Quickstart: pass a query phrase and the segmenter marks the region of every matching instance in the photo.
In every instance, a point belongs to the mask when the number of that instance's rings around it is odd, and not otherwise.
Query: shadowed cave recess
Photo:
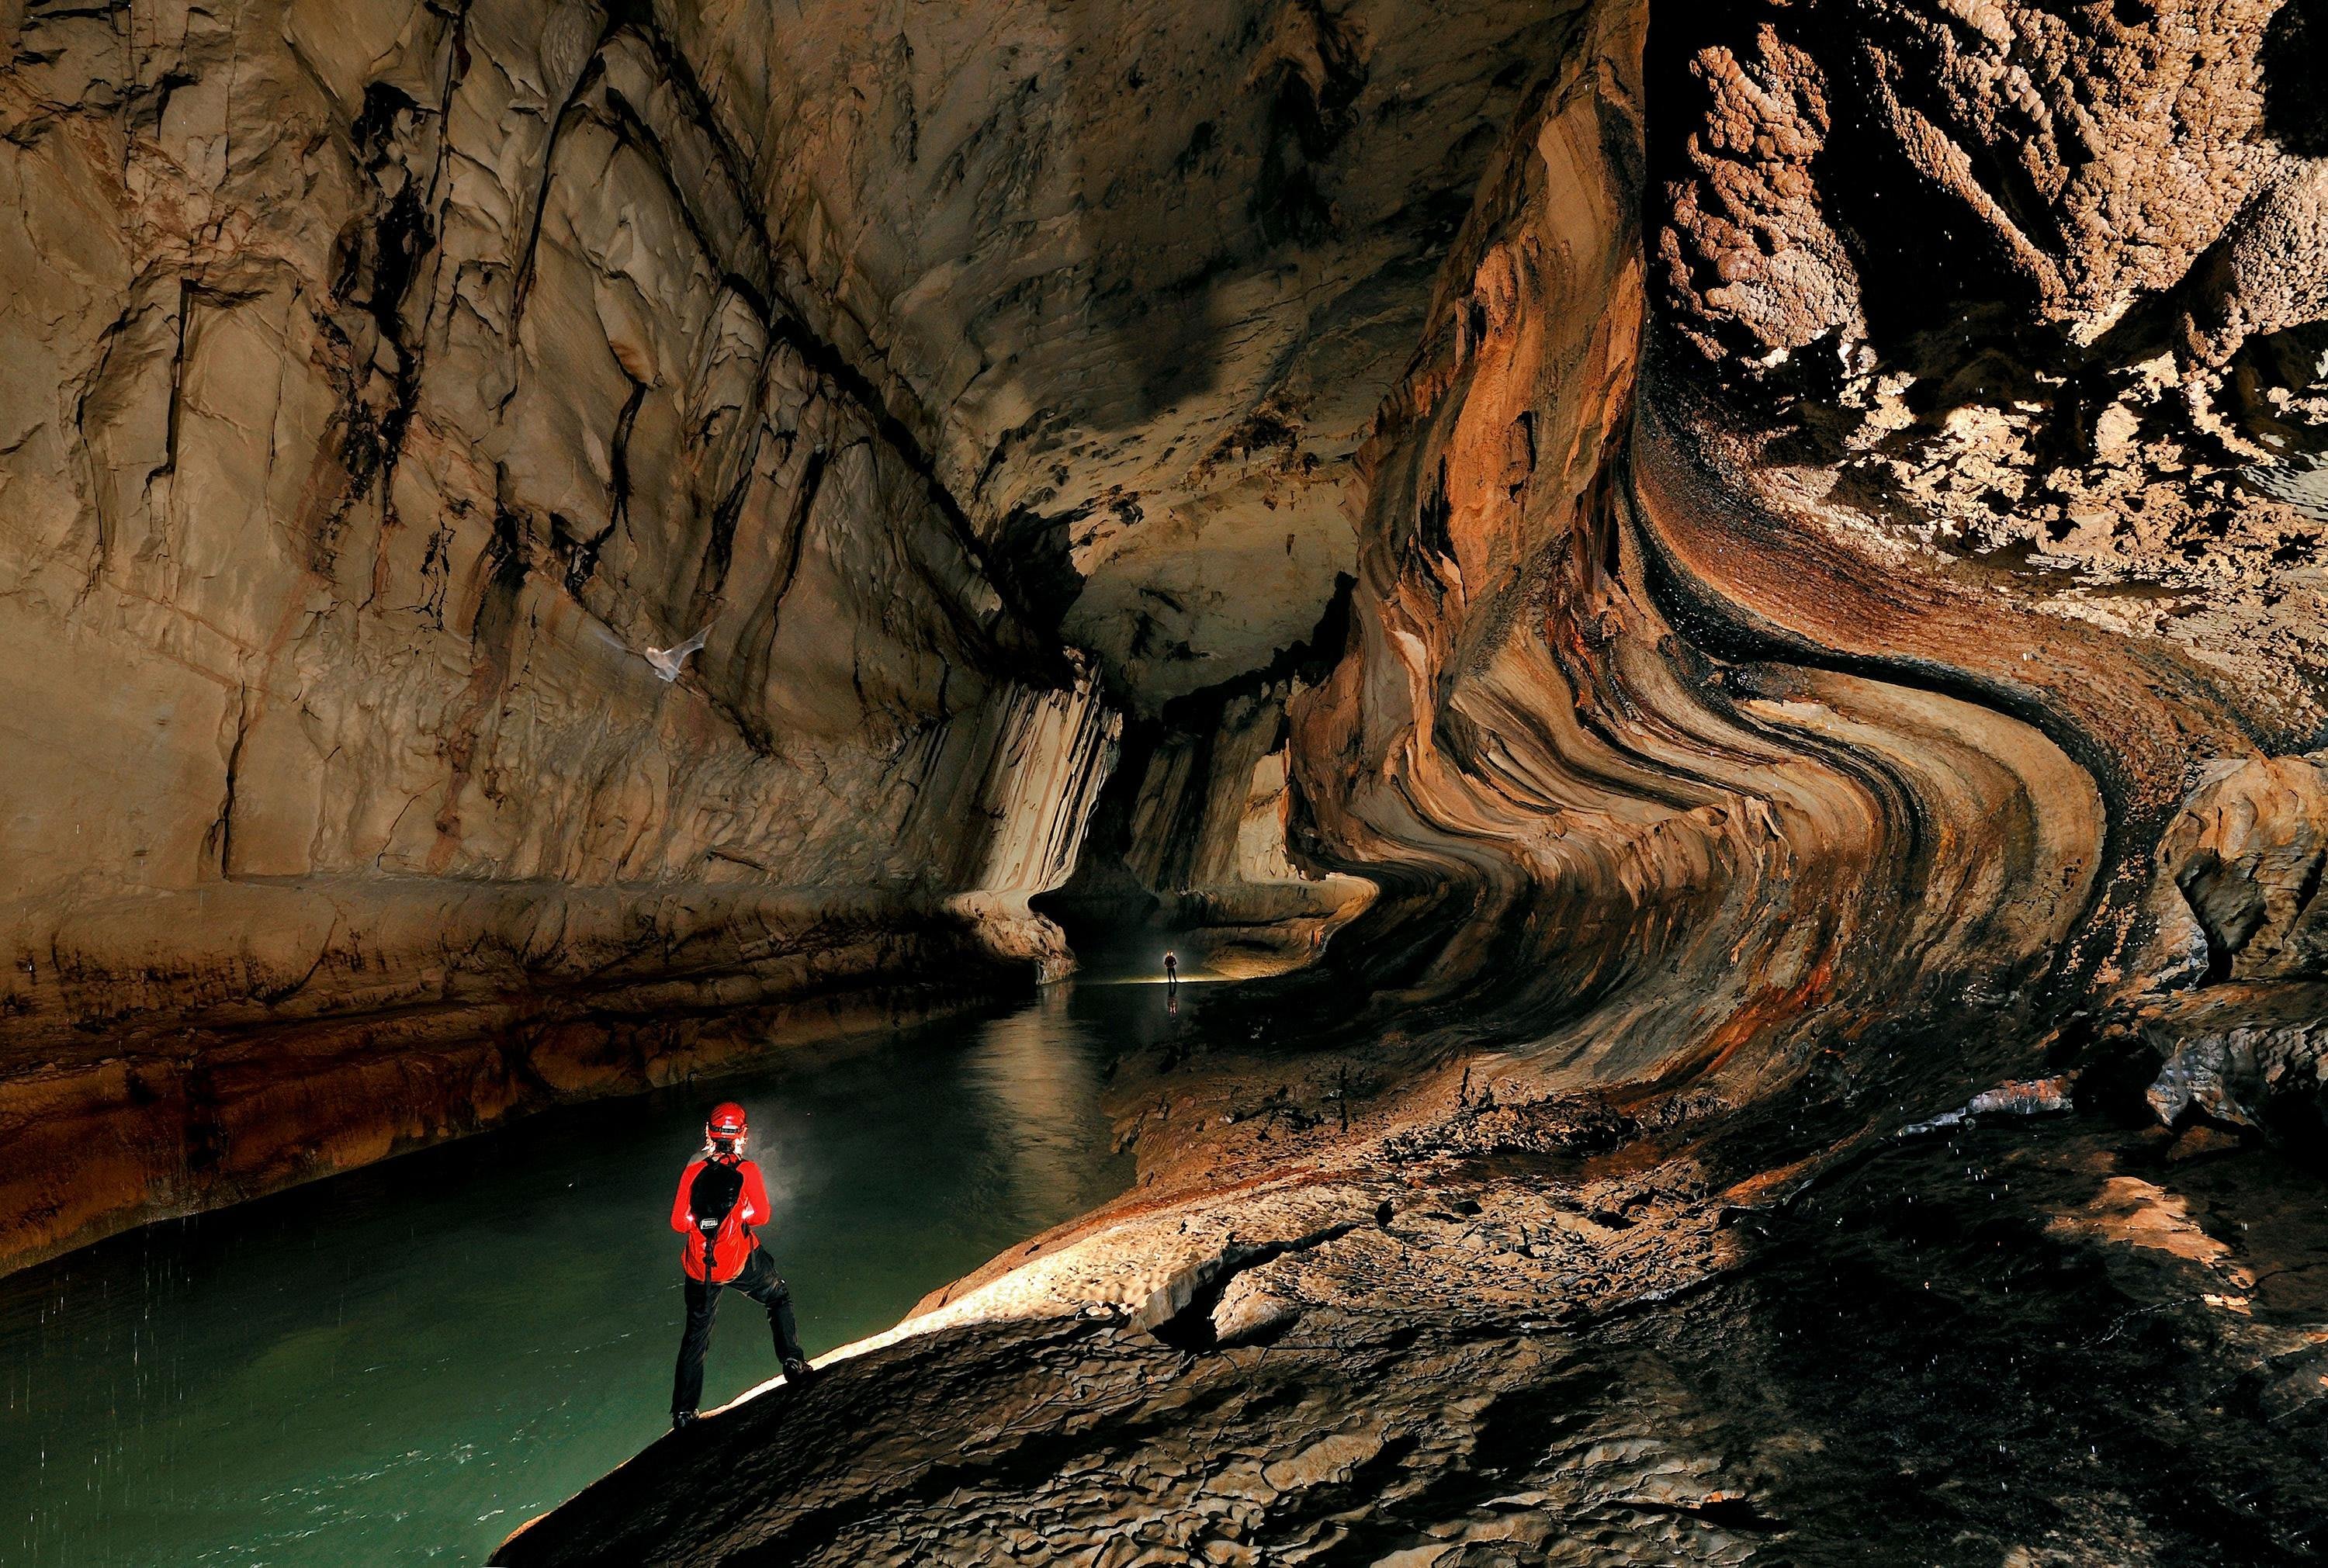
[[[1127,1196],[944,1288],[808,1390],[777,1386],[662,1441],[503,1545],[503,1563],[2301,1563],[2328,1557],[2328,11],[2314,0],[1417,0],[878,4],[871,0],[258,0],[227,7],[0,4],[0,1267],[316,1178],[557,1103],[709,1077],[801,1040],[1180,953],[1209,980],[1184,1032],[1119,1066],[1108,1108],[1140,1173]],[[703,649],[668,683],[643,656],[703,631]]]

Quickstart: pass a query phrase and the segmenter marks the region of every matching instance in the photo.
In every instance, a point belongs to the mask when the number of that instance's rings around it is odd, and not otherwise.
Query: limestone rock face
[[[1253,688],[1196,694],[1171,706],[1165,723],[1135,720],[1127,728],[1119,768],[1100,801],[1076,874],[1044,905],[1103,936],[1137,942],[1150,954],[1170,944],[1190,966],[1234,979],[1280,973],[1319,958],[1334,934],[1373,903],[1377,885],[1366,877],[1321,870],[1294,857],[1289,841],[1305,803],[1291,778],[1288,701],[1303,682],[1298,672]],[[1127,924],[1147,934],[1132,939],[1122,934]]]
[[[1913,0],[1819,0],[1808,5],[1684,5],[1660,14],[1648,70],[1673,108],[1651,131],[1652,283],[1671,334],[1673,380],[1709,390],[1688,423],[1729,427],[1738,444],[1725,460],[1760,507],[1798,521],[1812,538],[2025,607],[2043,640],[2077,643],[2085,626],[2114,631],[2224,693],[2274,751],[2310,746],[2323,722],[2320,455],[2328,449],[2328,385],[2322,382],[2328,251],[2319,198],[2328,169],[2314,88],[2324,43],[2317,7],[2300,4],[1951,5]]]
[[[1065,962],[1025,898],[1064,879],[1112,751],[1114,723],[1087,665],[1033,634],[967,518],[875,385],[795,306],[743,161],[688,65],[650,16],[586,5],[340,5],[290,0],[219,15],[164,6],[17,11],[5,18],[6,378],[0,389],[0,717],[9,764],[0,851],[6,867],[4,1077],[42,1085],[4,1113],[19,1169],[96,1133],[93,1186],[54,1214],[9,1207],[0,1261],[17,1262],[146,1214],[246,1192],[472,1125],[543,1095],[668,1079],[692,1058],[671,1040],[586,1065],[573,1043],[416,1050],[599,1013],[671,1029],[690,1011],[918,981],[939,964]],[[270,1075],[246,1036],[297,1028],[300,1064]],[[667,683],[643,656],[702,632],[702,651]]]
[[[2205,978],[2243,980],[2328,979],[2328,911],[2316,899],[2328,851],[2328,763],[2315,757],[2274,757],[2219,765],[2189,797],[2161,839],[2156,875],[2180,897],[2163,898],[2158,921],[2162,941],[2171,945],[2195,922]]]
[[[1773,549],[1786,521],[1702,455],[1700,409],[1641,372],[1646,279],[1639,197],[1618,149],[1643,141],[1638,18],[1596,11],[1591,42],[1516,127],[1451,258],[1424,352],[1385,410],[1366,455],[1372,483],[1350,649],[1328,681],[1296,701],[1295,768],[1315,814],[1306,849],[1347,869],[1398,868],[1384,914],[1448,924],[1441,944],[1388,938],[1373,954],[1413,990],[1504,1038],[1515,1067],[1548,1088],[1713,1075],[1739,1094],[1763,1093],[1802,1070],[1823,1018],[1900,1016],[1971,981],[1993,997],[2020,993],[2060,962],[2107,878],[2114,783],[2082,764],[2090,748],[2035,703],[1998,701],[1977,677],[1901,671],[1892,659],[2025,668],[2024,648],[1950,606],[1943,579],[1835,549]]]

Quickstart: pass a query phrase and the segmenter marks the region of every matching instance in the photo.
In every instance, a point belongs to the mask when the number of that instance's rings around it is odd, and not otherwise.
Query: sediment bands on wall
[[[2089,777],[2040,728],[1960,687],[1845,667],[1808,639],[1748,649],[1716,643],[1729,585],[1718,570],[1679,590],[1658,493],[1643,477],[1656,415],[1640,413],[1640,296],[1638,18],[1610,11],[1593,65],[1554,85],[1515,136],[1447,274],[1430,344],[1378,429],[1354,648],[1329,682],[1298,705],[1297,766],[1316,818],[1312,846],[1348,864],[1403,869],[1408,904],[1436,905],[1453,934],[1412,952],[1405,1005],[1448,1003],[1551,1084],[1668,1082],[1710,1071],[1739,1095],[1792,1076],[1802,1058],[1788,1048],[1842,1017],[1894,1009],[1929,987],[2042,968],[2086,909],[2107,830],[2105,806]]]
[[[1395,1006],[1507,1051],[1522,1078],[1551,1085],[1710,1084],[1735,1101],[1789,1080],[1877,1022],[1904,1029],[1922,1010],[2013,1003],[2026,1043],[2065,1013],[2187,981],[2154,937],[2184,901],[2161,887],[2154,850],[2205,765],[2318,744],[2317,526],[2233,481],[2252,440],[2214,417],[2241,381],[2209,332],[2226,236],[2254,236],[2315,151],[2274,124],[2271,8],[2201,19],[2222,52],[2203,86],[2138,38],[2189,19],[2109,20],[2089,39],[2038,8],[1997,7],[1969,22],[1939,6],[1838,4],[1598,12],[1594,62],[1542,89],[1507,139],[1444,273],[1422,349],[1362,455],[1371,475],[1349,652],[1328,681],[1294,700],[1293,770],[1308,816],[1297,843],[1324,864],[1379,878],[1388,891],[1339,952],[1400,981]],[[2229,94],[2201,127],[2210,155],[2243,183],[2185,211],[2174,174],[2136,149],[2022,184],[2011,159],[2042,162],[2014,116],[2072,115],[2050,85],[2082,81],[2113,116],[2163,95]],[[1893,218],[1927,226],[1933,289],[1904,293]],[[1895,83],[1898,95],[1853,98],[1853,140],[1821,142],[1796,121],[1843,126],[1843,79]],[[2309,276],[2316,239],[2281,224],[2266,273]],[[1946,486],[1989,463],[1976,534]],[[2109,190],[2150,204],[2150,225],[2111,215]],[[1929,187],[1920,219],[1877,180]],[[2051,109],[1982,95],[2024,80]],[[1999,549],[2017,520],[2033,521],[2036,548]],[[1977,1051],[1942,1070],[1968,1078],[1998,1064]],[[2042,230],[2049,256],[2012,245]]]
[[[1067,961],[1027,898],[1066,877],[1117,731],[1087,663],[1033,634],[888,394],[828,341],[829,301],[802,306],[755,202],[748,166],[647,10],[584,5],[347,5],[290,0],[219,14],[142,5],[8,12],[0,99],[6,376],[0,385],[0,1136],[14,1172],[0,1203],[0,1269],[156,1215],[266,1190],[567,1095],[669,1081],[735,1048],[690,1020],[743,1007],[784,1023],[999,984]],[[643,656],[701,631],[704,652],[667,684]]]

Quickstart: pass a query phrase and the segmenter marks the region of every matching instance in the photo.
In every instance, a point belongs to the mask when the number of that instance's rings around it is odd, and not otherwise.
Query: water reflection
[[[715,1086],[577,1108],[202,1219],[155,1226],[0,1282],[0,1495],[15,1505],[0,1531],[0,1562],[46,1568],[178,1568],[190,1563],[375,1564],[477,1561],[510,1527],[623,1460],[662,1428],[680,1311],[675,1238],[664,1228],[672,1186],[714,1097],[746,1104],[772,1197],[772,1236],[812,1353],[886,1328],[928,1291],[1123,1189],[1131,1162],[1114,1154],[1101,1102],[1108,1066],[1124,1045],[1151,1041],[1168,1022],[1160,996],[1147,987],[1056,988],[1022,1009],[854,1042]],[[706,1404],[728,1398],[774,1371],[753,1314],[728,1312],[709,1357]]]
[[[1067,1207],[1087,1187],[1086,1168],[1094,1129],[1108,1127],[1101,1099],[1104,1083],[1100,1056],[1072,1018],[1071,994],[1064,988],[1053,988],[1028,1009],[986,1023],[965,1075],[973,1088],[988,1098],[995,1122],[1016,1129],[1016,1135],[1004,1148],[1009,1203],[1019,1212],[1078,1212],[1084,1205]]]

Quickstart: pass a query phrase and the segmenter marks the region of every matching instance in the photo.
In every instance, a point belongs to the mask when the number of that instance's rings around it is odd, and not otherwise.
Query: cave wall
[[[361,1161],[559,1096],[670,1081],[740,1047],[690,1020],[749,1006],[775,1034],[951,976],[972,987],[1065,964],[1065,949],[1025,899],[1064,878],[1112,750],[1115,721],[1085,662],[1030,634],[953,499],[872,386],[792,302],[748,176],[686,63],[648,13],[589,5],[351,5],[289,0],[221,14],[149,5],[0,11],[7,370],[0,399],[0,728],[9,770],[0,824],[0,1041],[3,1267],[136,1221]],[[671,685],[641,655],[702,629],[706,648]]]
[[[91,1148],[121,1203],[8,1198],[14,1256],[386,1152],[560,1095],[671,1079],[735,1049],[701,1019],[740,1006],[792,1027],[948,975],[1057,972],[1066,954],[1028,900],[1067,882],[1094,809],[1106,840],[1071,891],[1155,897],[1269,967],[1319,937],[1410,1036],[1483,1039],[1547,1085],[1711,1082],[1731,1097],[1853,1068],[1836,1042],[1962,1003],[2014,1011],[2028,1043],[2089,1003],[2126,1003],[2171,1033],[2178,989],[2309,982],[2311,959],[2257,974],[2231,934],[2268,859],[2270,929],[2308,926],[2307,845],[2314,795],[2260,789],[2261,839],[2214,827],[2228,768],[2287,768],[2323,742],[2321,135],[2304,82],[2323,25],[2310,1],[2059,6],[1839,0],[1746,5],[1253,4],[885,10],[868,4],[280,4],[218,15],[171,5],[0,8],[8,379],[0,387],[0,713],[9,754],[0,1054],[12,1149]],[[703,629],[705,652],[669,686],[638,655]],[[1101,802],[1128,710],[1134,765]]]
[[[1958,15],[1944,5],[1866,4],[1673,9],[1655,65],[1676,108],[1652,152],[1668,217],[1651,239],[1658,302],[1672,332],[1676,414],[1733,445],[1722,461],[1769,512],[1810,521],[1847,547],[2033,613],[2031,634],[2078,644],[2088,626],[2116,634],[2089,662],[2145,661],[2183,687],[2178,706],[2206,707],[2273,751],[2316,746],[2323,737],[2320,519],[2304,506],[2305,477],[2322,447],[2323,239],[2313,211],[2325,164],[2306,78],[2321,61],[2321,23],[2310,5],[2000,6]],[[1700,418],[1690,391],[1727,416]],[[2143,770],[2176,783],[2164,757]]]
[[[2308,214],[2325,164],[2311,79],[2323,58],[2318,7],[2303,4],[1979,8],[1875,4],[1666,13],[1649,61],[1681,110],[1651,137],[1652,184],[1666,215],[1650,243],[1661,322],[1635,474],[1676,580],[1719,587],[1731,645],[1803,647],[1948,688],[2039,726],[2089,775],[2108,811],[2098,897],[2065,949],[2055,1060],[2087,1063],[2131,1035],[2169,1059],[2247,1034],[2274,1039],[2298,1139],[2316,1141],[2319,1046],[2285,1020],[2315,1011],[2319,965],[2295,940],[2316,887],[2304,869],[2323,820],[2305,755],[2328,739],[2322,529],[2311,480],[2323,446],[2322,230]],[[2164,1121],[2187,1119],[2171,1091],[2151,1096]],[[2249,1112],[2274,1096],[2250,1083]]]
[[[390,1151],[559,1095],[673,1079],[719,1056],[701,1021],[721,1009],[849,1008],[1065,965],[1057,933],[1028,902],[1066,877],[1116,746],[1116,715],[1257,681],[1313,627],[1351,563],[1350,455],[1415,336],[1442,249],[1538,58],[1572,20],[1515,0],[1438,14],[1395,4],[888,8],[868,4],[267,4],[224,14],[132,1],[0,8],[10,217],[0,437],[7,799],[5,1132],[27,1154],[89,1144],[89,1189],[45,1212],[34,1183],[12,1198],[8,1259]],[[1314,890],[1261,844],[1226,890],[1260,939]],[[1274,834],[1291,806],[1260,760],[1216,787],[1226,840]],[[701,630],[707,646],[674,686],[639,656]]]
[[[1350,650],[1328,680],[1294,699],[1294,773],[1309,812],[1295,843],[1313,865],[1366,873],[1385,891],[1338,957],[1378,984],[1401,1031],[1485,1042],[1486,1063],[1530,1094],[1610,1084],[1633,1096],[1694,1086],[1730,1104],[1806,1084],[1872,1117],[2019,1066],[2188,984],[2191,876],[2160,869],[2161,836],[2194,833],[2189,791],[2213,773],[2319,744],[2319,530],[2272,485],[2300,471],[2309,380],[2314,226],[2291,217],[2317,165],[2286,88],[2302,7],[1959,6],[1871,3],[1593,10],[1588,41],[1520,114],[1452,250],[1418,352],[1359,457],[1368,475]],[[2282,795],[2280,837],[2303,840],[2311,806]]]
[[[1318,959],[1337,932],[1373,903],[1376,885],[1365,876],[1322,869],[1291,849],[1303,802],[1293,784],[1288,703],[1306,681],[1298,671],[1179,697],[1156,719],[1132,719],[1125,728],[1119,765],[1102,793],[1075,873],[1040,905],[1065,923],[1078,948],[1104,953],[1106,965],[1150,974],[1171,949],[1185,973],[1246,980],[1285,972]],[[1291,662],[1315,672],[1330,667],[1330,658],[1309,657]]]

